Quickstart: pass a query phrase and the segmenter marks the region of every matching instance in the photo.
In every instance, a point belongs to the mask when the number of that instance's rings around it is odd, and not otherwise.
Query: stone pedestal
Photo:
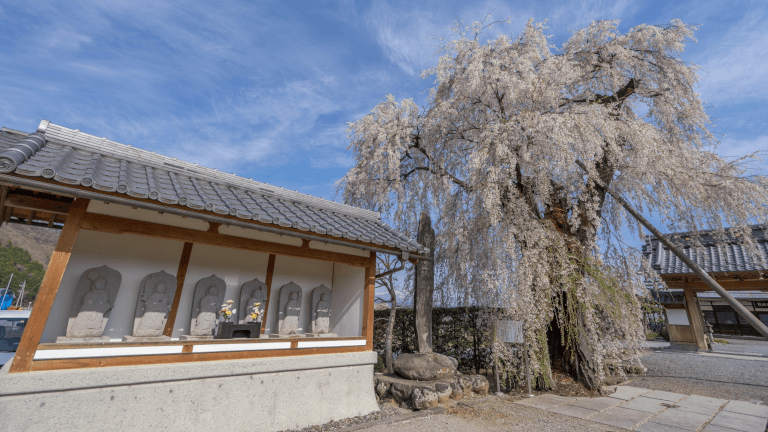
[[[179,341],[180,340],[201,341],[212,340],[214,339],[213,335],[207,336],[209,335],[202,336],[182,335],[179,337]]]
[[[127,335],[122,338],[122,342],[163,342],[170,341],[171,337],[162,335],[154,337],[139,337]]]
[[[299,338],[303,338],[307,335],[303,334],[281,335],[282,334],[280,334],[271,334],[267,336],[270,338],[280,338],[284,339]]]
[[[109,343],[111,338],[107,336],[96,337],[82,338],[68,337],[60,336],[56,338],[56,343],[79,344]]]
[[[338,337],[338,335],[333,333],[307,333],[303,335],[308,338],[333,338]]]
[[[224,322],[219,324],[216,337],[218,339],[249,338],[259,338],[261,327],[261,321],[253,323],[245,324],[239,324],[228,322]]]

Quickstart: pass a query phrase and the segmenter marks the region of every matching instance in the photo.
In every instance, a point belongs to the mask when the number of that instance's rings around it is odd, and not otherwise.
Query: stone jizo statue
[[[262,315],[264,308],[264,304],[260,290],[253,290],[251,297],[247,300],[248,304],[246,308],[245,313],[244,323],[248,323],[257,322],[250,316],[256,311],[259,315],[258,319],[262,319]]]
[[[113,305],[105,288],[107,281],[96,272],[92,270],[87,277],[91,282],[92,286],[91,290],[84,296],[81,308],[70,329],[69,337],[81,338],[92,337],[100,337],[103,332],[103,322],[104,314],[112,309]]]
[[[301,306],[298,299],[298,292],[291,292],[284,311],[284,317],[280,329],[280,335],[289,335],[296,334],[298,330],[300,312]]]
[[[67,287],[63,287],[59,294],[64,295],[71,295],[72,300],[66,329],[65,336],[57,336],[56,343],[108,342],[114,335],[103,335],[106,328],[116,301],[122,278],[119,272],[105,265],[104,266],[88,269],[83,272],[78,280],[77,284],[71,292],[67,292]]]
[[[322,293],[315,307],[315,318],[312,331],[314,333],[328,333],[330,328],[330,304],[328,301],[328,294]]]
[[[219,300],[218,291],[216,287],[212,285],[207,290],[205,295],[200,301],[195,324],[191,331],[192,336],[205,336],[212,335],[216,325],[217,319],[217,314],[219,310]]]
[[[166,315],[170,310],[171,306],[171,302],[166,293],[166,288],[164,283],[158,283],[155,287],[153,292],[145,301],[144,310],[144,314],[139,323],[134,333],[134,336],[141,337],[156,337],[162,335],[164,328]]]

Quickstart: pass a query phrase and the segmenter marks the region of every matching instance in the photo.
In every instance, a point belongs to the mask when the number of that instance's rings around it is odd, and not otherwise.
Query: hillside
[[[0,245],[5,246],[10,240],[13,245],[25,250],[30,255],[31,261],[36,261],[42,265],[44,270],[47,269],[48,264],[53,251],[57,243],[60,231],[55,229],[29,226],[17,224],[3,224],[0,228]]]

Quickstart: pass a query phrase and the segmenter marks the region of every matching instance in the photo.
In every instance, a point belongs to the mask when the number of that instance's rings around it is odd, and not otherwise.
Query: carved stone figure
[[[299,322],[298,324],[301,307],[299,300],[299,296],[297,292],[291,292],[289,299],[285,306],[284,313],[284,317],[280,326],[280,334],[285,335],[289,335],[296,334],[298,330]]]
[[[263,313],[265,309],[268,287],[257,278],[242,285],[240,296],[240,305],[238,308],[239,324],[246,324],[254,322],[250,315],[254,310],[254,303],[259,303],[258,310],[260,314],[257,321],[263,321]]]
[[[106,266],[86,270],[81,276],[76,287],[65,337],[59,336],[56,342],[73,343],[96,339],[100,341],[110,339],[106,336],[102,337],[115,302],[121,281],[120,273]]]
[[[214,275],[202,279],[196,284],[192,307],[190,326],[190,335],[184,335],[179,338],[183,340],[190,339],[209,339],[213,338],[218,322],[221,306],[224,301],[226,286],[224,280]]]
[[[174,276],[164,271],[160,271],[146,276],[142,281],[135,311],[132,336],[124,336],[123,341],[167,339],[170,336],[162,336],[175,294],[177,282]]]
[[[212,334],[217,322],[220,305],[221,302],[218,297],[218,291],[216,287],[212,285],[207,289],[206,296],[201,299],[197,312],[196,321],[191,330],[191,334],[195,336],[202,336]]]
[[[300,326],[299,320],[301,315],[302,293],[301,287],[292,282],[281,287],[280,292],[280,299],[278,311],[277,334],[270,337],[291,336],[298,336],[300,331],[303,330]]]
[[[312,336],[336,336],[329,333],[330,329],[330,321],[332,298],[332,293],[330,289],[324,285],[321,285],[313,289],[312,296],[312,313],[311,318]]]
[[[112,309],[113,305],[110,301],[107,292],[104,290],[106,286],[106,281],[95,272],[90,272],[88,278],[92,283],[92,289],[84,296],[80,310],[71,327],[68,336],[84,338],[89,337],[100,337],[103,331],[102,324],[103,317],[106,312]]]

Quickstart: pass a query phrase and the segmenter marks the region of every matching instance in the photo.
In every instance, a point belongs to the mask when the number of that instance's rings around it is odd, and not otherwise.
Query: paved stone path
[[[554,412],[611,426],[642,432],[689,432],[693,431],[714,432],[765,432],[768,421],[768,406],[739,401],[719,399],[625,386],[616,386],[616,392],[606,397],[588,398],[571,398],[547,394],[515,402],[517,404]]]

